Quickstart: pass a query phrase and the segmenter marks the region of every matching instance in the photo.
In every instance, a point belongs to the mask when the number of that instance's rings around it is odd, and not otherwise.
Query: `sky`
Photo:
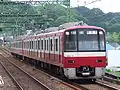
[[[89,8],[91,9],[94,8],[100,8],[104,13],[113,12],[120,12],[120,0],[70,0],[71,3],[70,3],[72,7],[80,6],[84,6],[84,5]],[[14,1],[52,1],[50,0],[11,0]],[[89,3],[93,1],[97,1],[97,2],[87,5],[85,5],[85,1],[87,3]],[[56,0],[52,0],[54,1]]]
[[[119,56],[120,50],[108,50],[108,58],[107,56],[108,60],[108,66],[106,67],[119,66],[120,66],[120,59],[119,61],[120,57],[120,54]]]
[[[91,9],[94,8],[100,8],[104,13],[113,12],[120,12],[120,0],[99,0],[96,2],[91,4],[85,5],[85,2],[88,3],[92,2],[90,1],[96,1],[94,0],[71,0],[71,5],[72,7],[79,6],[84,6],[84,5],[87,7]]]

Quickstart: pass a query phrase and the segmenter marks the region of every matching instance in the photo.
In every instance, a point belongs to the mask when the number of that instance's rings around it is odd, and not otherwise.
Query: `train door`
[[[21,49],[22,47],[22,54],[24,57],[24,52],[23,43],[23,39],[21,43],[22,45]]]
[[[44,60],[44,38],[42,36],[41,41],[41,58],[43,62]]]
[[[26,45],[27,53],[27,57],[29,54],[28,55],[29,51],[29,40],[27,40],[27,47]]]
[[[62,36],[59,36],[59,63],[63,64],[62,63],[62,53],[63,47],[62,43],[63,39],[62,41]]]
[[[30,48],[31,44],[30,46],[31,42],[30,44],[30,39],[28,39],[28,57],[30,57]]]
[[[32,49],[33,56],[35,59],[35,39],[33,37],[33,49],[32,47],[33,51]]]
[[[37,39],[35,37],[34,44],[34,56],[36,60],[37,58]]]
[[[45,50],[45,57],[46,63],[49,59],[49,53],[48,46],[49,48],[48,44],[48,40],[50,39],[46,38],[45,39],[45,46],[44,44]]]
[[[33,45],[34,43],[32,38],[31,41],[31,56],[34,57],[33,54]]]
[[[30,45],[29,54],[31,58],[32,53],[31,55],[32,44],[32,40],[30,38],[29,42],[30,40]]]
[[[42,39],[38,38],[38,57],[40,61],[41,55],[41,40]]]
[[[49,62],[50,58],[50,48],[49,44],[50,46],[49,41],[49,37],[47,40],[47,54],[48,52],[47,58],[47,62]]]
[[[50,63],[54,63],[54,38],[52,37],[51,36],[49,41],[50,47]]]
[[[54,52],[55,58],[55,63],[57,63],[58,65],[59,61],[59,37],[58,36],[54,38],[54,50],[55,48]]]
[[[36,38],[36,59],[38,59],[38,38]]]

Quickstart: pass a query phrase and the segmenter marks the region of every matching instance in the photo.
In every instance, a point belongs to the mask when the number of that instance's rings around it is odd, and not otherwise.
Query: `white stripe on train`
[[[64,52],[64,57],[86,57],[99,56],[106,56],[106,52]]]

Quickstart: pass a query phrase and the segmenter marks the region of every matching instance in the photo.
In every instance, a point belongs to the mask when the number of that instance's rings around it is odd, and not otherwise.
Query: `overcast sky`
[[[93,8],[100,8],[103,12],[107,13],[108,12],[120,12],[120,0],[100,0],[102,1],[98,1],[94,3],[87,5],[85,6],[92,9]],[[94,0],[71,0],[71,6],[81,6],[85,5],[85,2],[86,1],[86,3],[88,3],[92,1],[94,1]]]

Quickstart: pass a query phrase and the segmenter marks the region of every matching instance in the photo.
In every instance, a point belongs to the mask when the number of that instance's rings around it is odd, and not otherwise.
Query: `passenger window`
[[[47,51],[49,46],[48,43],[48,39],[47,41]]]
[[[58,39],[55,39],[55,48],[57,52],[58,50]]]
[[[36,40],[36,48],[37,50],[37,45],[38,45]]]
[[[36,49],[36,41],[34,41],[34,49]]]
[[[45,46],[44,44],[45,47],[45,51],[46,49],[46,39],[45,42]]]
[[[38,49],[40,49],[40,40],[38,40]]]
[[[50,49],[52,52],[53,42],[52,44],[52,39],[50,39]]]
[[[32,50],[34,45],[33,44],[34,44],[32,40],[32,48]]]
[[[30,50],[31,48],[31,40],[30,42]]]
[[[43,51],[43,40],[41,40],[41,48]]]

